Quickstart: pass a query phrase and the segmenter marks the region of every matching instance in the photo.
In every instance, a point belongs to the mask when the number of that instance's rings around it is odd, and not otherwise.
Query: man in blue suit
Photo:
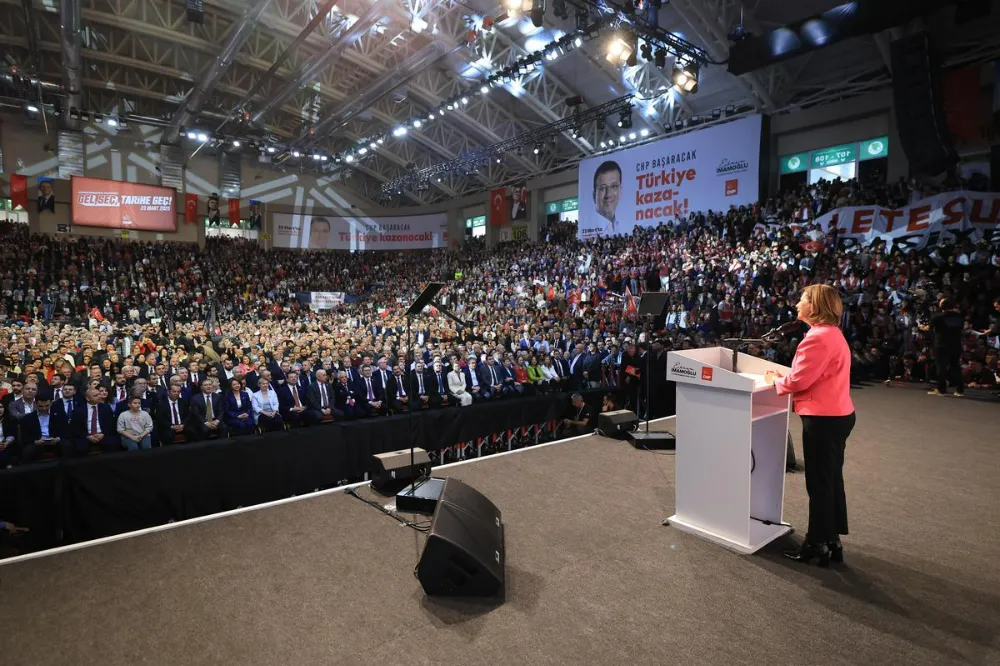
[[[86,393],[86,404],[77,407],[77,413],[73,415],[71,431],[75,453],[80,456],[86,453],[93,447],[99,447],[102,452],[112,452],[121,450],[120,437],[117,432],[115,415],[110,406],[100,402],[98,389],[89,389]]]
[[[490,398],[499,398],[503,396],[503,376],[502,367],[496,359],[491,358],[479,367],[481,382],[486,388]]]
[[[468,392],[472,397],[475,403],[492,397],[490,392],[488,383],[484,383],[475,355],[469,355],[467,358],[467,363],[463,370],[465,377]]]
[[[72,457],[75,453],[65,415],[61,410],[53,413],[51,392],[43,391],[36,396],[36,409],[24,416],[20,423],[21,451],[21,462],[28,463],[38,460],[48,451],[54,451],[61,457]]]

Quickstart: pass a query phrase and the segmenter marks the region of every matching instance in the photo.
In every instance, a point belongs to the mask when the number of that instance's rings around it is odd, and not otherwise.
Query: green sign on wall
[[[888,156],[888,136],[884,136],[860,142],[859,160],[880,159]]]
[[[486,216],[482,215],[466,219],[466,228],[469,229],[476,227],[482,227],[486,226]]]
[[[780,174],[786,174],[807,171],[809,167],[809,157],[808,153],[800,153],[782,157],[780,160]]]
[[[811,152],[811,168],[822,168],[844,164],[856,161],[857,155],[856,144],[846,144]]]
[[[550,215],[579,210],[578,198],[574,197],[565,199],[546,203],[546,213]]]

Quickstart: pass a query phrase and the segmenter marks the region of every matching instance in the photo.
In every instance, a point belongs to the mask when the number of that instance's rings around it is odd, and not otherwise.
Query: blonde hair
[[[808,324],[819,324],[838,325],[843,312],[843,303],[838,291],[829,285],[821,284],[814,284],[806,287],[803,292],[803,298],[812,306]]]

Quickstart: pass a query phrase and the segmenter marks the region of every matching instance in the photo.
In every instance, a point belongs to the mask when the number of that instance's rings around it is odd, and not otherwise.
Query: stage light
[[[621,30],[612,36],[611,41],[608,48],[607,59],[610,63],[617,66],[622,65],[631,66],[635,66],[636,62],[636,52],[637,50],[635,33],[629,30]]]
[[[675,68],[672,74],[672,81],[679,90],[684,93],[693,93],[697,92],[698,86],[698,79],[699,69],[697,63],[693,63]]]
[[[618,128],[627,129],[631,128],[633,124],[632,117],[632,112],[631,107],[619,113],[619,120],[617,124]]]
[[[641,130],[640,135],[645,138],[649,136],[650,132],[648,129],[645,128]]]
[[[496,164],[500,164],[502,162],[502,158],[498,156],[495,159]]]
[[[344,161],[348,163],[352,163],[354,160],[354,156],[350,154],[349,154],[344,157]]]
[[[194,131],[188,131],[187,134],[187,138],[191,139],[193,140],[197,138],[197,133]]]
[[[95,113],[94,116],[94,122],[98,123],[99,124],[103,123],[103,115],[99,113]]]
[[[736,109],[735,105],[731,104],[730,104],[725,107],[725,115],[728,117],[734,115],[736,111]]]
[[[712,110],[712,119],[714,120],[718,120],[721,118],[722,114],[722,110],[717,108]]]
[[[411,29],[414,33],[418,34],[424,31],[428,27],[428,23],[420,17],[414,15],[411,21]]]
[[[533,149],[533,153],[536,155],[540,154],[541,150],[541,146],[540,144],[536,144]]]
[[[600,146],[602,149],[606,148],[606,143],[605,141],[601,141]]]
[[[80,116],[79,112],[75,107],[71,107],[70,110],[69,115],[71,119],[75,120],[79,120]]]
[[[504,7],[510,12],[516,12],[520,9],[521,5],[521,0],[504,0]]]
[[[232,146],[236,148],[239,148],[241,144],[239,140],[233,140],[232,142]]]
[[[321,155],[317,153],[314,153],[312,157],[314,161],[319,161],[321,157]]]
[[[108,126],[113,127],[117,127],[118,123],[117,119],[113,117],[109,117],[107,121]]]
[[[428,116],[428,120],[433,120],[435,119],[435,115],[434,113],[430,113]]]
[[[463,97],[461,100],[461,101],[463,105],[467,105],[469,101],[467,97]]]
[[[634,132],[632,132],[628,134],[630,140],[634,140],[637,138],[637,134]]]
[[[653,60],[652,48],[648,41],[644,41],[640,46],[640,51],[642,56],[644,60],[649,61]]]
[[[384,142],[384,138],[380,137],[377,141],[376,143],[381,146]]]
[[[534,26],[539,28],[543,26],[543,21],[546,5],[544,0],[532,0],[531,4],[530,13],[531,22]]]
[[[342,157],[340,153],[336,153],[334,157],[334,159],[335,163],[340,164],[342,161]]]
[[[666,50],[662,48],[657,48],[654,53],[654,63],[656,67],[661,68],[665,67],[666,61]]]
[[[208,137],[207,134],[203,133],[199,133],[197,138],[200,142],[204,143],[208,141]]]
[[[482,85],[480,89],[480,93],[485,95],[489,93],[490,89],[487,85]]]
[[[268,146],[267,148],[267,152],[270,154],[274,154],[276,152],[276,148],[273,146]]]
[[[32,113],[36,113],[39,111],[39,107],[34,104],[29,104],[25,107],[28,112]]]
[[[420,129],[422,126],[422,121],[416,118],[413,122],[413,127],[416,129]]]
[[[362,155],[362,156],[367,154],[368,150],[366,147],[361,147],[359,150],[359,154]]]
[[[328,156],[326,155],[321,155],[321,161],[325,162],[328,161]]]
[[[627,141],[627,137],[625,135],[621,135],[619,139],[620,144],[621,143],[625,143]]]
[[[573,41],[574,46],[578,48],[582,46],[583,40],[580,36],[577,36]]]
[[[400,126],[393,129],[393,136],[397,137],[401,137],[406,135],[408,130],[405,126]]]
[[[294,150],[291,155],[295,158],[299,158],[301,155],[301,154],[298,150]]]

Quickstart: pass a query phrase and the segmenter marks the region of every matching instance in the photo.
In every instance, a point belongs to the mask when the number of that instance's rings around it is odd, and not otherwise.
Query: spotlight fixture
[[[404,126],[399,126],[393,129],[393,136],[397,137],[401,137],[407,135],[407,128]]]
[[[107,122],[108,126],[113,127],[117,127],[118,125],[118,120],[114,117],[108,117]]]
[[[336,153],[334,156],[334,162],[339,165],[342,161],[342,157],[340,153]]]
[[[467,105],[469,101],[468,98],[469,97],[464,97],[461,99],[462,105]]]
[[[204,143],[208,141],[208,138],[207,134],[203,133],[199,133],[197,137],[198,141]]]
[[[270,154],[274,154],[276,152],[276,148],[273,146],[268,146],[267,148],[267,152]]]
[[[351,163],[353,162],[355,158],[352,154],[349,154],[344,157],[344,161],[347,163]]]
[[[75,107],[71,107],[69,113],[70,118],[74,120],[79,120],[80,116],[79,112]]]
[[[481,86],[480,91],[481,94],[488,94],[490,89],[488,85],[487,87],[485,84]]]
[[[652,61],[653,57],[652,48],[648,41],[644,41],[640,46],[640,52],[645,61]]]
[[[736,110],[736,108],[734,104],[730,104],[725,107],[725,113],[726,117],[729,117],[735,114]]]
[[[619,120],[617,126],[622,129],[627,129],[631,128],[633,124],[632,117],[632,112],[631,108],[622,111],[619,115]]]
[[[578,48],[582,46],[583,41],[582,37],[578,36],[576,36],[573,41],[573,45]]]
[[[232,146],[235,148],[239,148],[241,145],[240,141],[238,140],[233,140],[232,142]]]
[[[197,133],[194,131],[188,131],[187,134],[187,138],[191,139],[193,140],[197,138]]]
[[[318,161],[320,160],[321,156],[319,153],[314,153],[312,157],[313,160]]]
[[[382,145],[384,142],[384,138],[380,137],[377,141],[378,146],[379,145]]]
[[[536,27],[542,27],[546,5],[545,0],[531,0],[530,16],[532,24]]]
[[[423,19],[415,15],[412,18],[410,26],[412,31],[416,34],[418,34],[422,32],[428,27],[428,23]]]
[[[541,145],[540,144],[536,144],[533,149],[533,153],[536,155],[539,155],[542,149]]]
[[[666,63],[666,57],[667,53],[664,48],[657,48],[654,52],[654,63],[657,68],[663,68]]]
[[[373,151],[377,149],[377,145],[374,141],[369,144],[370,151],[371,150]]]
[[[500,164],[502,162],[502,158],[498,156],[495,159],[496,164]]]
[[[295,158],[299,158],[301,155],[301,154],[298,150],[294,150],[291,155]]]
[[[366,147],[361,147],[359,150],[359,154],[363,156],[367,154],[368,150]]]
[[[697,93],[699,69],[697,63],[690,63],[675,68],[672,74],[672,81],[679,90],[684,93]]]
[[[325,162],[328,161],[328,156],[324,154],[325,155],[321,155],[321,161]]]
[[[103,121],[103,115],[99,113],[95,113],[94,116],[94,122],[100,125]]]
[[[624,34],[617,34],[612,36],[611,41],[608,47],[606,58],[612,65],[619,65],[626,62],[632,55],[634,49],[631,43]]]
[[[632,132],[628,134],[630,140],[634,140],[637,138],[637,134],[634,132]]]
[[[39,111],[39,107],[34,104],[30,103],[26,105],[25,109],[30,113],[36,113]]]
[[[712,119],[714,120],[718,120],[721,118],[722,114],[722,110],[718,108],[712,110]]]
[[[643,138],[648,137],[650,133],[649,129],[643,128],[640,133],[640,134]]]

